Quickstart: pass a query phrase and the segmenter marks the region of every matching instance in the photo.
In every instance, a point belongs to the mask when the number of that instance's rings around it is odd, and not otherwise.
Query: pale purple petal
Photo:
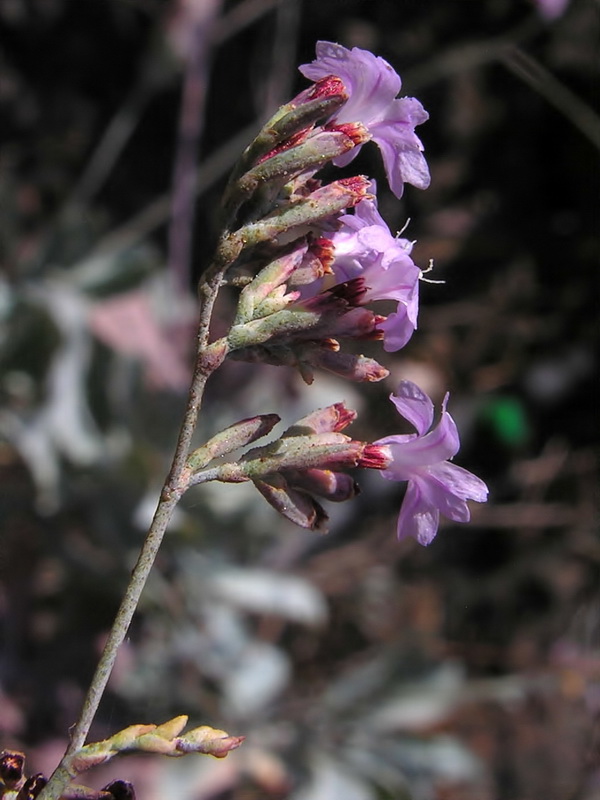
[[[404,298],[404,304],[406,305],[407,315],[414,328],[416,329],[419,307],[419,288],[420,286],[418,278],[414,283],[411,290],[408,294],[408,296]],[[422,274],[419,269],[419,278]]]
[[[307,78],[314,81],[333,75],[341,79],[350,96],[348,100],[336,117],[337,122],[363,121],[368,128],[368,121],[381,118],[392,100],[396,97],[401,87],[400,77],[384,59],[376,56],[369,51],[354,47],[350,50],[336,43],[320,41],[316,45],[317,59],[311,63],[300,66],[299,70]]]
[[[363,273],[367,290],[365,300],[370,301],[387,299],[401,301],[406,304],[412,303],[421,272],[412,261],[408,255],[399,251],[387,265],[384,262],[386,254],[382,253],[367,266]]]
[[[395,445],[400,443],[413,441],[413,440],[418,438],[418,434],[396,434],[381,438],[372,444],[379,446],[384,446]],[[395,475],[384,475],[387,479],[396,480]]]
[[[381,152],[387,177],[391,190],[399,198],[403,195],[403,183],[409,183],[420,189],[426,189],[430,184],[430,175],[428,165],[422,152],[422,147],[407,147],[401,138],[390,132],[389,136],[373,136],[373,140],[378,146]],[[341,167],[346,165],[336,164]],[[354,148],[352,152],[360,148]]]
[[[442,415],[439,424],[428,433],[420,436],[409,444],[405,444],[396,449],[395,460],[399,469],[411,469],[436,464],[454,456],[458,450],[460,443],[457,429],[453,419],[448,413]]]
[[[402,195],[402,182],[407,182],[421,189],[426,189],[430,183],[430,174],[423,152],[423,144],[414,131],[415,127],[428,119],[428,115],[419,101],[414,98],[399,98],[390,104],[384,119],[370,122],[367,126],[375,142],[380,148],[390,186],[396,196]]]
[[[410,339],[416,327],[409,317],[407,306],[399,302],[397,311],[389,314],[384,322],[379,324],[378,328],[384,332],[384,336],[383,347],[386,352],[396,352],[404,347]]]
[[[371,225],[363,227],[357,234],[363,247],[372,252],[373,257],[380,256],[380,265],[386,269],[395,264],[396,270],[403,269],[405,273],[405,282],[414,283],[422,276],[421,270],[415,265],[410,256],[410,252],[412,248],[412,242],[392,236],[390,230],[383,221],[381,225]]]
[[[425,468],[419,475],[419,480],[423,494],[433,506],[437,508],[443,516],[458,522],[468,522],[470,518],[469,508],[464,498],[453,493],[452,488],[446,483],[443,471],[438,469],[445,464],[450,467],[455,467],[447,461]]]
[[[367,199],[360,202],[354,209],[353,219],[360,220],[362,226],[378,226],[383,228],[387,228],[387,224],[379,213],[376,200],[371,200]],[[371,180],[370,192],[375,195],[377,191],[377,185],[375,180]]]
[[[365,199],[355,206],[353,214],[345,214],[339,217],[339,221],[342,225],[342,229],[350,228],[355,231],[372,228],[381,231],[381,244],[385,245],[382,250],[387,251],[389,247],[409,255],[415,243],[407,239],[392,235],[386,222],[379,213],[376,199]],[[377,191],[377,182],[373,179],[370,184],[369,191],[375,196]]]
[[[375,254],[386,254],[389,248],[395,256],[396,244],[395,240],[384,221],[381,224],[364,226],[357,234],[363,246]],[[400,257],[404,254],[401,248],[398,248],[398,256]]]
[[[465,500],[469,499],[479,502],[486,502],[488,495],[488,487],[482,480],[467,470],[457,465],[447,462],[443,462],[430,469],[430,473],[434,476],[435,480],[444,485],[446,491],[450,492],[456,496]]]
[[[412,480],[408,485],[398,519],[397,534],[399,540],[410,536],[416,539],[420,544],[425,546],[431,543],[437,532],[439,524],[439,510],[431,505],[423,494],[418,482]]]
[[[387,442],[392,452],[393,462],[387,470],[399,480],[409,480],[414,474],[421,473],[421,468],[426,468],[451,458],[457,452],[459,444],[458,435],[455,424],[448,413],[442,418],[440,422],[430,433],[417,437],[409,442]],[[380,444],[379,440],[374,444]]]
[[[362,145],[358,145],[350,150],[332,159],[332,163],[338,168],[342,168],[346,166],[352,162],[356,157],[360,151]]]
[[[414,426],[419,435],[423,435],[431,426],[433,421],[434,409],[431,399],[417,385],[410,381],[404,380],[399,383],[396,393],[390,394],[390,399],[395,406],[398,412]]]

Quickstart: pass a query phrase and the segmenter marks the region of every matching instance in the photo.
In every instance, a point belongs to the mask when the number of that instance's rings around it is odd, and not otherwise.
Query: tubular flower
[[[404,182],[410,183],[418,188],[426,189],[430,181],[429,171],[423,153],[423,145],[415,133],[415,127],[428,119],[428,114],[417,99],[408,97],[396,98],[401,86],[401,79],[386,61],[365,50],[355,47],[350,50],[338,44],[321,41],[316,44],[317,58],[309,64],[302,65],[299,69],[306,78],[315,82],[330,77],[340,78],[349,96],[348,100],[334,116],[335,123],[360,122],[365,126],[380,149],[391,189],[398,198],[402,195]],[[334,160],[336,166],[345,166],[357,155],[360,145]]]
[[[380,473],[388,480],[409,481],[399,517],[397,531],[399,540],[412,535],[421,545],[428,545],[437,533],[440,513],[454,521],[467,522],[471,518],[466,500],[486,502],[488,491],[484,482],[468,471],[449,462],[459,449],[459,438],[455,422],[446,410],[448,395],[444,398],[440,422],[432,428],[434,408],[431,399],[412,382],[402,380],[396,393],[389,396],[399,413],[415,427],[418,433],[414,434],[388,436],[373,443],[387,452],[389,463]]]
[[[410,255],[412,243],[406,239],[394,237],[378,211],[376,201],[364,200],[355,207],[355,214],[343,214],[339,219],[339,228],[329,235],[330,250],[333,257],[329,264],[329,275],[302,288],[303,297],[325,289],[333,291],[357,305],[362,305],[379,300],[393,300],[398,303],[397,310],[378,324],[378,329],[383,332],[384,350],[394,352],[405,346],[417,326],[419,280],[423,273],[414,263]],[[342,285],[348,289],[345,294]]]
[[[384,333],[384,350],[391,352],[401,349],[409,340],[417,326],[419,280],[422,274],[410,256],[412,243],[405,239],[393,237],[386,223],[380,215],[374,201],[366,200],[357,205],[354,215],[347,214],[340,217],[341,227],[332,237],[335,257],[331,270],[339,281],[361,277],[366,291],[361,303],[386,299],[398,301],[397,310],[378,326]]]

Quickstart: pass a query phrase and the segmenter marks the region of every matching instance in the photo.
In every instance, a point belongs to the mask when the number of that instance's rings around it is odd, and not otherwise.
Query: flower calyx
[[[237,462],[222,465],[218,470],[218,480],[234,483],[252,481],[257,489],[274,508],[285,517],[299,526],[314,530],[325,530],[327,515],[316,497],[336,502],[342,502],[355,496],[359,491],[355,480],[344,471],[356,467],[382,468],[385,464],[377,447],[351,438],[340,432],[355,419],[356,414],[341,402],[312,413],[299,420],[287,429],[279,439],[263,447],[252,449]]]

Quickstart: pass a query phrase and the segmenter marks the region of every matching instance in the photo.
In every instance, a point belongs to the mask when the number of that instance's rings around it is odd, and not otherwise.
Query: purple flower
[[[398,351],[408,342],[417,325],[419,280],[422,273],[410,257],[412,243],[405,239],[394,237],[378,211],[376,203],[371,200],[363,200],[355,208],[355,213],[342,215],[339,219],[339,229],[329,234],[333,258],[329,267],[330,275],[302,288],[303,298],[327,289],[334,290],[336,286],[350,282],[347,293],[352,293],[354,303],[362,305],[379,300],[392,300],[397,302],[397,310],[377,325],[384,335],[384,349],[388,352]]]
[[[332,76],[341,79],[350,98],[335,116],[335,123],[360,122],[367,128],[381,151],[390,187],[398,198],[402,195],[404,181],[422,189],[428,188],[430,178],[427,164],[423,155],[423,145],[415,133],[415,127],[428,119],[428,115],[418,100],[408,97],[396,98],[401,86],[401,79],[385,60],[359,48],[348,49],[336,43],[318,41],[316,47],[317,59],[299,68],[302,74],[310,80],[316,81]],[[360,150],[358,146],[333,161],[338,166],[344,166],[352,161]]]
[[[406,239],[395,238],[379,213],[375,202],[366,199],[356,206],[354,215],[344,215],[340,218],[341,228],[333,234],[334,252],[333,272],[338,282],[346,281],[361,277],[366,291],[361,303],[379,300],[393,300],[398,302],[397,310],[378,326],[384,333],[384,350],[391,352],[401,349],[409,340],[417,326],[419,280],[422,274],[411,258],[412,243]]]
[[[441,420],[430,430],[433,420],[434,408],[431,399],[412,382],[402,380],[396,393],[389,396],[399,413],[415,427],[417,434],[393,435],[379,440],[373,445],[384,446],[389,452],[389,464],[381,473],[387,480],[408,481],[408,485],[399,516],[397,532],[400,539],[412,536],[422,545],[428,545],[437,533],[440,512],[453,521],[466,522],[471,518],[466,500],[486,501],[488,492],[486,484],[470,472],[448,461],[459,450],[459,435],[454,421],[446,409],[448,395],[443,399]]]

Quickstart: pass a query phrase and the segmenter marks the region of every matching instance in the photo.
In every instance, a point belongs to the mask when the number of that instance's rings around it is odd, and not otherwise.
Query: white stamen
[[[432,284],[445,284],[445,280],[436,280],[425,278],[424,275],[432,271],[434,267],[434,260],[430,258],[428,268],[422,271],[421,270],[420,280]]]

